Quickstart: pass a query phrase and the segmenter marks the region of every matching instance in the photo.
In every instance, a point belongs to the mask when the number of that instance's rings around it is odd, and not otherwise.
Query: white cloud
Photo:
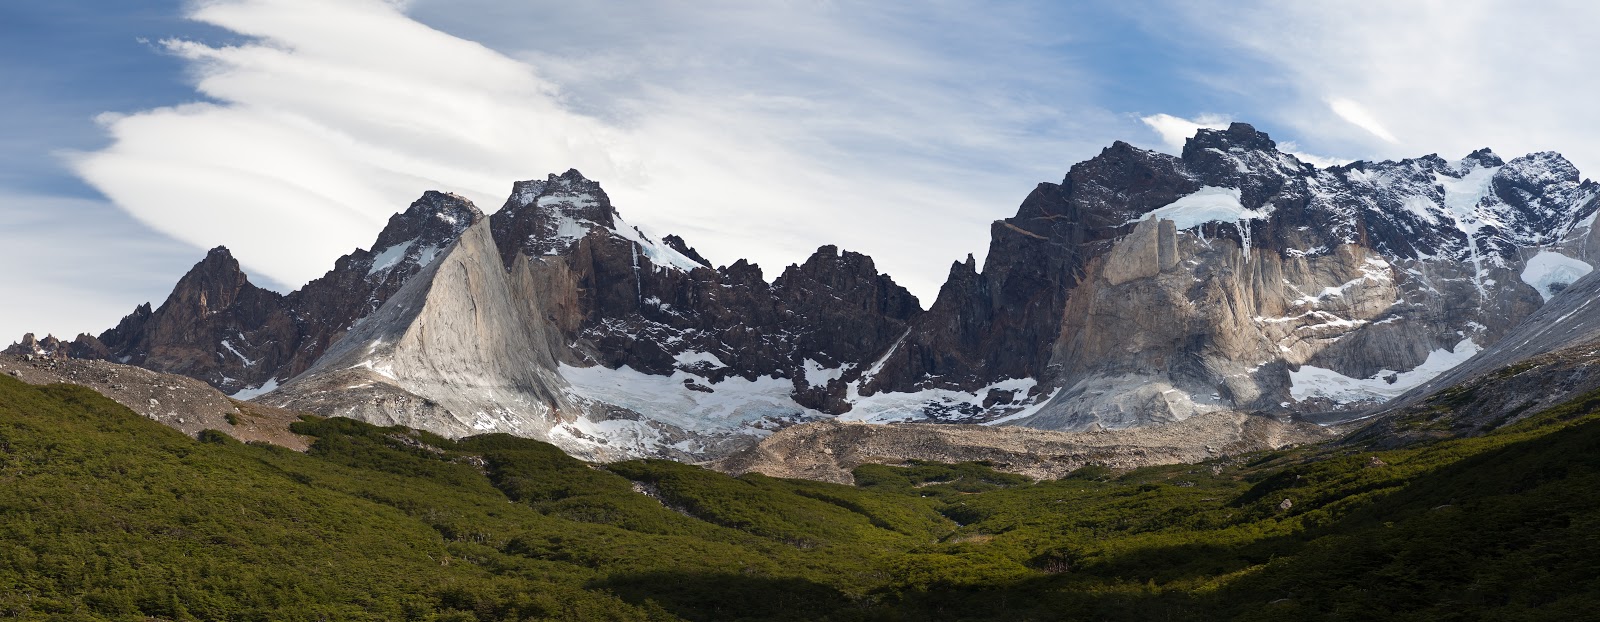
[[[68,340],[82,332],[96,334],[113,326],[138,304],[149,301],[159,306],[177,279],[205,253],[142,229],[114,207],[102,201],[36,195],[0,188],[0,256],[4,257],[5,303],[0,305],[0,349],[28,332],[36,332],[41,339],[47,332]]]
[[[1199,129],[1226,129],[1230,120],[1219,115],[1209,114],[1202,115],[1192,120],[1162,113],[1143,117],[1139,120],[1158,133],[1165,144],[1176,152],[1182,149],[1187,140],[1195,135]]]
[[[1367,109],[1356,102],[1345,98],[1332,98],[1328,103],[1330,109],[1341,118],[1354,125],[1389,143],[1399,143],[1400,141],[1379,122]]]
[[[193,18],[261,39],[259,43],[230,47],[212,47],[185,41],[164,42],[173,53],[193,63],[199,92],[222,103],[197,103],[122,115],[105,121],[114,143],[104,150],[79,157],[74,166],[84,178],[143,222],[201,248],[224,242],[250,267],[280,281],[297,284],[324,272],[338,255],[370,242],[387,217],[427,188],[465,191],[493,210],[492,196],[521,174],[514,162],[561,159],[604,175],[619,167],[603,126],[555,107],[550,88],[523,65],[480,46],[425,28],[380,2],[258,1],[201,4]]]
[[[407,5],[377,0],[218,0],[197,5],[193,18],[253,38],[236,47],[167,40],[165,47],[192,65],[198,91],[213,101],[106,117],[113,145],[75,160],[79,174],[144,223],[198,247],[227,244],[251,272],[296,285],[325,271],[337,255],[371,242],[386,217],[429,188],[459,192],[492,212],[515,181],[575,167],[602,183],[630,221],[681,235],[719,264],[744,257],[760,262],[771,276],[825,242],[868,253],[888,272],[930,301],[951,260],[985,250],[988,220],[1010,215],[1036,181],[1053,179],[1121,131],[1117,119],[1063,90],[1053,98],[1026,99],[1015,86],[1048,74],[1051,84],[1067,84],[1060,66],[1047,73],[1017,47],[1030,43],[1015,16],[1001,9],[978,16],[957,6],[906,10],[867,5],[726,3],[703,11],[588,3],[501,19],[490,10],[519,11],[515,4],[480,3],[481,12],[439,10],[452,16],[472,14],[478,29],[506,28],[504,52],[431,28],[401,11],[428,12],[428,1]],[[912,19],[957,24],[971,43],[958,48],[896,31]]]
[[[1142,117],[1140,121],[1161,136],[1163,142],[1174,153],[1179,153],[1187,140],[1195,135],[1199,129],[1226,130],[1231,120],[1221,115],[1203,114],[1192,120],[1163,113]],[[1301,150],[1298,144],[1293,141],[1280,141],[1277,146],[1279,150],[1297,157],[1300,161],[1312,164],[1320,168],[1342,165],[1352,161],[1347,159],[1310,154]]]
[[[1327,168],[1352,163],[1351,159],[1313,154],[1303,151],[1295,141],[1280,141],[1277,148],[1283,152],[1294,156],[1302,162],[1308,163],[1320,168]]]
[[[1175,4],[1173,13],[1203,46],[1245,50],[1257,64],[1234,63],[1229,81],[1244,84],[1288,84],[1283,96],[1261,102],[1269,119],[1317,151],[1344,153],[1369,158],[1411,157],[1436,152],[1453,159],[1485,145],[1508,157],[1538,150],[1559,150],[1592,176],[1600,170],[1600,125],[1593,122],[1592,102],[1600,97],[1600,88],[1586,78],[1600,54],[1600,40],[1592,36],[1593,24],[1600,20],[1600,4],[1578,1],[1546,2],[1535,6],[1485,0],[1349,3],[1286,3],[1259,1],[1228,3],[1225,12],[1213,5]]]

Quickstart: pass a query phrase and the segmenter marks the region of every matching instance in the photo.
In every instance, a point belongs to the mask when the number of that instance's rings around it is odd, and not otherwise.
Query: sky
[[[460,193],[489,213],[500,207],[514,182],[576,168],[602,184],[625,219],[657,236],[675,232],[719,266],[750,258],[771,278],[826,243],[871,255],[879,267],[930,304],[952,262],[987,253],[989,222],[1010,216],[1037,182],[1059,182],[1070,167],[1117,140],[1175,153],[1196,129],[1248,121],[1309,162],[1323,164],[1437,154],[1454,159],[1486,145],[1506,156],[1558,150],[1589,175],[1600,169],[1600,129],[1591,107],[1600,91],[1587,76],[1600,44],[1585,31],[1600,19],[1600,3],[1451,1],[1312,3],[1150,0],[1145,2],[748,0],[532,2],[524,0],[37,0],[0,5],[0,345],[25,333],[100,333],[141,302],[160,304],[178,278],[213,246],[229,246],[256,284],[285,293],[326,272],[338,256],[371,244],[387,218],[430,188]]]

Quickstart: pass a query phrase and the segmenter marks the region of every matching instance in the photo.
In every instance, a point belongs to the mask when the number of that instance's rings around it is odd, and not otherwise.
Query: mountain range
[[[823,430],[842,422],[970,424],[1072,432],[1135,429],[1239,417],[1326,424],[1359,423],[1486,372],[1579,342],[1600,244],[1591,244],[1600,188],[1556,152],[1505,159],[1484,148],[1453,161],[1436,156],[1319,168],[1279,149],[1267,134],[1237,122],[1224,130],[1200,130],[1176,157],[1118,142],[1027,194],[1014,216],[992,223],[987,257],[952,262],[946,282],[927,306],[861,254],[827,246],[768,280],[760,267],[741,260],[717,266],[676,235],[654,237],[624,221],[600,185],[574,170],[514,184],[505,204],[489,215],[460,196],[430,191],[390,219],[371,247],[340,257],[326,275],[285,296],[253,285],[226,248],[211,249],[158,308],[142,304],[112,329],[66,342],[28,337],[7,351],[26,355],[106,360],[195,378],[235,397],[289,410],[416,428],[455,438],[499,432],[549,441],[576,456],[606,460],[649,456],[701,462],[745,451],[780,429]]]

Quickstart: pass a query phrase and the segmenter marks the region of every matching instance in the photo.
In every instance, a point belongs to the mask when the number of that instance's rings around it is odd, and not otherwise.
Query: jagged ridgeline
[[[948,280],[927,308],[863,255],[827,246],[768,281],[761,269],[742,260],[718,267],[675,235],[655,238],[626,223],[598,183],[574,171],[516,184],[506,203],[489,217],[459,196],[430,192],[392,219],[372,247],[340,258],[327,275],[286,296],[253,287],[225,248],[212,251],[157,309],[144,305],[99,338],[18,346],[27,352],[67,351],[199,378],[229,393],[286,408],[419,428],[452,437],[497,431],[548,440],[579,456],[605,460],[646,455],[696,461],[727,456],[782,428],[812,420],[999,424],[1065,431],[1130,428],[1246,414],[1339,422],[1404,393],[1501,340],[1511,329],[1593,268],[1600,245],[1591,244],[1599,188],[1555,152],[1504,159],[1485,149],[1452,161],[1436,156],[1318,168],[1295,158],[1248,124],[1200,131],[1177,157],[1118,143],[1029,193],[1014,217],[994,222],[982,271],[972,257],[952,264]]]
[[[30,386],[0,374],[0,617],[25,620],[699,620],[1070,619],[1135,620],[1304,619],[1588,619],[1600,606],[1599,546],[1593,534],[1600,525],[1599,393],[1591,393],[1489,434],[1385,452],[1349,446],[1296,449],[1121,473],[1095,465],[1040,483],[974,463],[857,466],[852,486],[750,475],[736,478],[670,461],[644,459],[592,466],[539,441],[499,434],[452,440],[430,433],[339,418],[309,418],[293,429],[316,440],[307,453],[236,441],[212,429],[190,438],[77,385]]]

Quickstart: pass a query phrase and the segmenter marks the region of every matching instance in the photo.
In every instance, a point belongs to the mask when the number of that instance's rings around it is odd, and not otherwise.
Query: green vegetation
[[[648,460],[596,466],[573,459],[546,444],[497,434],[456,441],[402,428],[382,428],[343,419],[310,419],[294,428],[317,439],[308,454],[241,442],[211,430],[192,440],[78,386],[33,387],[0,376],[0,617],[30,620],[846,620],[1581,619],[1600,607],[1600,396],[1591,394],[1493,434],[1377,453],[1338,446],[1277,451],[1225,462],[1140,469],[1126,474],[1089,466],[1057,481],[1035,483],[979,464],[862,466],[855,487],[758,476],[731,477],[674,462]]]

